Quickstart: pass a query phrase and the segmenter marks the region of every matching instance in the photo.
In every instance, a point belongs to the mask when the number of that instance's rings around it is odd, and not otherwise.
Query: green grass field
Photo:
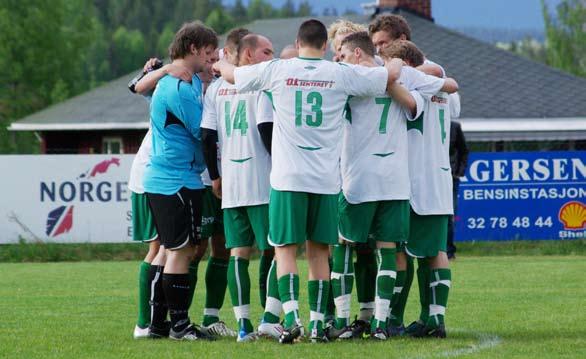
[[[529,358],[586,357],[586,256],[516,256],[512,257],[461,257],[453,265],[453,282],[447,314],[448,340],[432,340],[396,339],[381,343],[367,341],[321,344],[300,344],[285,347],[267,340],[239,345],[231,340],[191,343],[184,342],[132,340],[132,332],[136,316],[136,287],[138,262],[97,262],[0,264],[0,358],[270,358],[332,358],[386,358],[481,357],[485,358],[506,357]],[[206,263],[202,263],[195,301],[191,316],[198,323],[201,317],[204,287],[203,278]],[[412,320],[417,313],[416,286],[414,282],[405,320]],[[234,321],[228,297],[222,315],[226,322],[233,325]],[[308,316],[304,280],[301,284],[301,303],[302,315]],[[256,321],[260,314],[255,287],[253,287],[253,313]],[[252,261],[251,269],[255,274],[258,262]]]

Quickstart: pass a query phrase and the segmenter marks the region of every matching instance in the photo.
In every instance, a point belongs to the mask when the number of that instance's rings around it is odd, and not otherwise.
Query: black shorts
[[[198,244],[200,240],[201,236],[202,202],[204,190],[195,190],[184,188],[174,195],[166,195],[151,193],[147,193],[148,202],[155,221],[161,244],[167,249],[172,250],[177,250],[192,244]]]

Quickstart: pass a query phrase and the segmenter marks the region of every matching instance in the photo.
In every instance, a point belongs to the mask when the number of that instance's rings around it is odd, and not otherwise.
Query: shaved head
[[[241,65],[255,64],[261,62],[271,60],[274,54],[273,46],[271,42],[267,37],[257,34],[248,34],[241,39],[238,48],[238,64]]]
[[[280,56],[281,59],[288,59],[293,58],[298,56],[298,51],[295,46],[290,44],[291,45],[288,45],[281,51]]]

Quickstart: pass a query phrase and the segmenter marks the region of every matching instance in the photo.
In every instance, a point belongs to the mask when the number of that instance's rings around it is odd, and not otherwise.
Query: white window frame
[[[124,146],[123,138],[120,136],[106,136],[108,137],[103,137],[102,142],[102,153],[105,154],[123,154],[124,152]],[[119,153],[113,153],[112,150],[112,145],[117,143],[119,145],[120,151]]]

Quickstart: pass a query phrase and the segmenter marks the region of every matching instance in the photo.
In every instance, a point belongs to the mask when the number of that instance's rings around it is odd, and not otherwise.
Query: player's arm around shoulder
[[[359,97],[364,97],[379,96],[388,93],[389,73],[385,67],[377,66],[372,66],[354,65],[342,63],[338,63],[341,86],[348,95]]]
[[[164,76],[169,75],[180,79],[187,82],[191,82],[191,78],[192,74],[185,68],[171,63],[164,66],[156,70],[148,71],[145,76],[140,79],[135,85],[135,89],[136,93],[146,96],[150,94],[155,88],[157,84]],[[145,69],[147,69],[152,60],[151,58],[145,65]]]
[[[415,69],[422,72],[427,75],[445,79],[445,81],[441,91],[451,94],[458,91],[458,83],[452,78],[445,78],[445,74],[444,69],[439,65],[435,63],[429,61],[419,66]]]
[[[224,80],[231,84],[235,84],[238,91],[243,92],[262,90],[269,90],[271,80],[275,71],[275,67],[280,60],[276,59],[259,63],[254,65],[249,65],[237,67],[223,59],[213,65],[214,72],[220,74]]]
[[[389,88],[389,94],[395,102],[396,102],[406,110],[410,115],[408,118],[410,120],[417,118],[422,109],[423,105],[423,100],[417,91],[410,91],[398,82],[398,81],[394,81]]]

